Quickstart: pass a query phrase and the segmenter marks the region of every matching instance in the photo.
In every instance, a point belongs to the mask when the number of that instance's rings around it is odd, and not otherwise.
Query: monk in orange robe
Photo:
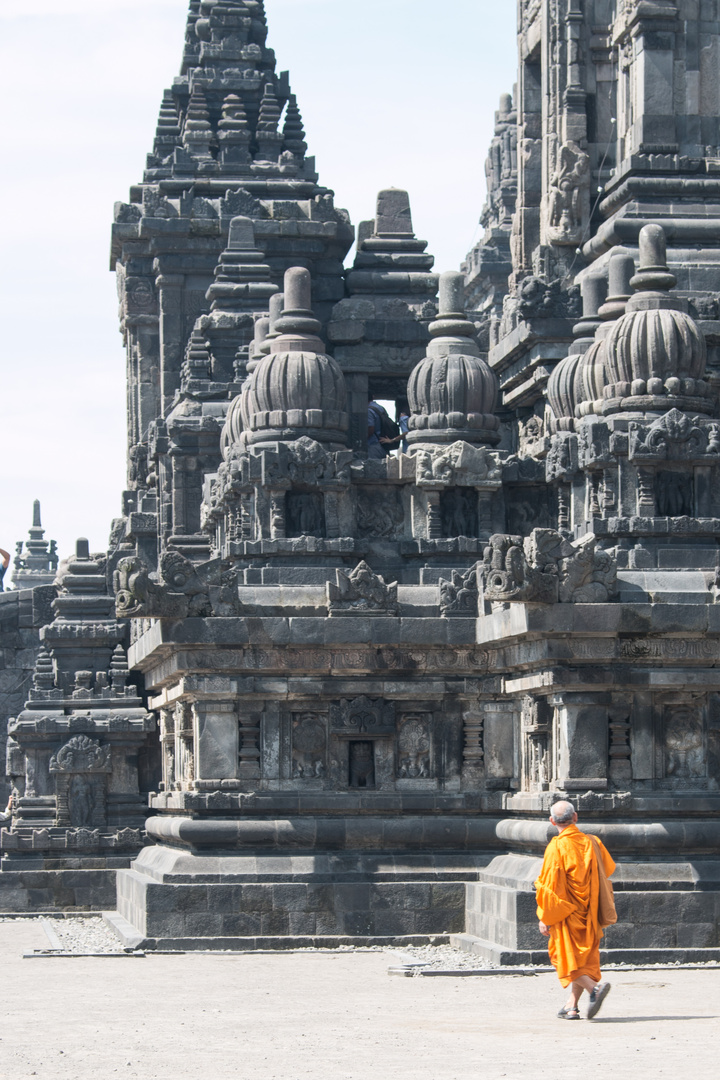
[[[570,987],[570,998],[557,1015],[565,1019],[580,1019],[578,1005],[584,989],[591,995],[587,1015],[590,1019],[597,1013],[611,986],[601,979],[599,947],[603,932],[598,923],[599,878],[595,849],[589,837],[577,828],[578,815],[571,803],[562,801],[552,805],[550,820],[559,830],[559,835],[551,840],[546,850],[541,873],[535,883],[540,933],[549,938],[549,956],[563,987]],[[614,872],[616,865],[599,839],[597,843],[607,876]]]

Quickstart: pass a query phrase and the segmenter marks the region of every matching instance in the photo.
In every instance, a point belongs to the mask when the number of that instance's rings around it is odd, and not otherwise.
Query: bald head
[[[576,814],[575,806],[568,801],[558,801],[552,805],[550,815],[552,822],[561,828],[571,824]]]

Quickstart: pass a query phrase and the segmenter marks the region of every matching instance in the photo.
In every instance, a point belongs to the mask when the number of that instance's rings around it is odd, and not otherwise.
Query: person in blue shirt
[[[401,399],[396,402],[396,420],[400,429],[400,453],[407,453],[408,449],[407,435],[409,427],[410,412],[408,402]]]
[[[393,447],[393,440],[381,435],[382,427],[381,414],[385,411],[383,407],[375,401],[374,397],[369,396],[368,411],[368,458],[382,460],[388,455]]]
[[[400,399],[396,401],[396,421],[400,429],[400,434],[393,439],[387,439],[388,453],[398,447],[401,453],[407,453],[408,449],[407,435],[409,427],[410,412],[408,402],[404,399]]]
[[[2,560],[0,564],[0,592],[4,591],[3,579],[10,562],[10,554],[6,551],[0,548],[0,559]]]

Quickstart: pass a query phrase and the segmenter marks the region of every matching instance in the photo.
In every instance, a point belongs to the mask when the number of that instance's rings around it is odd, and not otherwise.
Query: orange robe
[[[599,947],[603,932],[598,923],[598,897],[599,887],[597,861],[591,839],[574,825],[570,825],[550,841],[546,850],[540,875],[535,882],[538,918],[550,929],[549,952],[551,961],[563,986],[567,986],[581,976],[586,975],[598,983],[601,979]],[[614,872],[615,864],[602,843],[597,839],[605,870],[608,876]]]

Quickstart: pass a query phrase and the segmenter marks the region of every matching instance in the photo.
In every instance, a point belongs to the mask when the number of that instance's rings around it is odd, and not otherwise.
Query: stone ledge
[[[665,964],[680,965],[701,965],[720,962],[720,948],[675,948],[670,947],[655,949],[600,949],[601,964],[611,964],[635,966],[661,965]],[[448,941],[452,946],[466,952],[479,955],[486,961],[503,966],[540,965],[547,966],[548,955],[546,950],[510,950],[469,934],[451,934]]]
[[[103,920],[116,933],[123,947],[157,952],[216,951],[255,952],[260,951],[289,951],[312,948],[322,950],[334,950],[344,948],[365,948],[449,944],[450,936],[442,934],[358,937],[345,935],[321,935],[238,937],[195,937],[163,938],[143,937],[118,912],[103,912]]]

